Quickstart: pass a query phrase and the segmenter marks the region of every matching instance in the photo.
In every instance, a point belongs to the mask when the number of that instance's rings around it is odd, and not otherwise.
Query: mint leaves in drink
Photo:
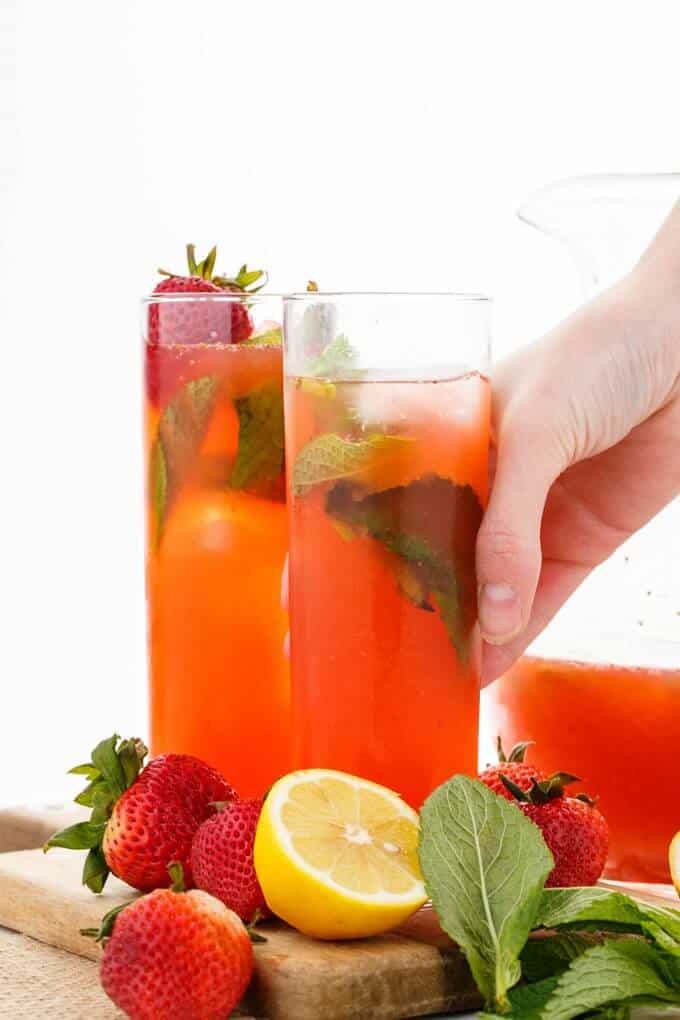
[[[346,439],[334,433],[324,433],[317,436],[305,445],[298,455],[293,468],[293,492],[295,496],[303,496],[320,484],[357,477],[371,468],[378,470],[387,458],[397,456],[414,441],[407,438],[382,434],[369,435],[366,439],[358,440]]]
[[[156,545],[160,541],[168,508],[194,461],[212,413],[219,383],[216,376],[208,375],[192,381],[183,386],[164,409],[160,418],[157,435],[151,451],[149,467],[149,488],[153,513]]]
[[[304,376],[333,379],[350,377],[355,378],[360,374],[357,367],[358,353],[346,336],[340,334],[323,348],[319,355],[308,358],[304,367]]]
[[[627,1018],[632,1007],[642,1005],[659,1007],[680,1006],[680,911],[641,903],[623,894],[596,887],[556,889],[542,888],[553,862],[539,829],[510,802],[496,795],[480,782],[458,775],[430,795],[421,812],[420,862],[427,888],[444,930],[458,943],[466,957],[487,1009],[482,1020],[510,1017],[519,1020],[571,1020],[578,1017]]]
[[[485,1000],[506,1012],[509,1008],[508,991],[519,981],[521,974],[519,956],[533,926],[545,880],[555,864],[538,828],[526,819],[514,804],[496,795],[481,783],[459,775],[437,789],[422,807],[419,856],[427,890],[443,928],[464,952],[476,983]]]
[[[419,608],[431,611],[437,606],[450,639],[462,662],[467,660],[470,638],[476,619],[475,543],[483,509],[473,489],[437,475],[428,475],[404,485],[371,492],[359,483],[340,481],[327,492],[325,504],[327,513],[337,522],[351,528],[358,534],[370,536],[395,557],[395,580],[401,590]]]
[[[284,442],[283,397],[280,386],[271,382],[234,401],[239,420],[239,434],[237,454],[230,481],[233,488],[262,492],[278,480],[282,473],[284,465]]]

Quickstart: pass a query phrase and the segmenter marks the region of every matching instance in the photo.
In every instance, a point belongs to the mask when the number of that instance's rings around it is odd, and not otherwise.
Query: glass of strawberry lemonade
[[[479,641],[476,610],[475,541],[487,497],[490,396],[489,381],[489,301],[477,296],[445,294],[308,294],[285,297],[286,435],[289,486],[291,651],[294,766],[329,767],[354,773],[396,789],[416,808],[439,783],[457,772],[476,773],[479,696]]]
[[[290,770],[288,665],[283,649],[288,622],[280,604],[280,580],[287,548],[284,466],[281,323],[281,299],[245,291],[252,273],[213,284],[212,268],[194,264],[190,278],[172,277],[144,302],[148,535],[147,578],[151,696],[151,742],[154,755],[168,751],[196,754],[222,771],[242,796],[262,795],[276,778]]]

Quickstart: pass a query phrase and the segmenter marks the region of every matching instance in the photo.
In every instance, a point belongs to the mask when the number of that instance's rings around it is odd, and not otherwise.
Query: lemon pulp
[[[266,900],[273,911],[298,929],[317,938],[355,938],[380,933],[401,923],[427,899],[417,859],[418,815],[395,793],[369,781],[335,771],[316,769],[293,773],[276,782],[266,799],[255,839],[255,866]]]

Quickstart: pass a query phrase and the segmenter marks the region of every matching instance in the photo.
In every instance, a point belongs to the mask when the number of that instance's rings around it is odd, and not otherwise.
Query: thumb
[[[565,466],[564,452],[543,421],[539,427],[520,423],[515,415],[515,423],[505,422],[499,437],[496,471],[490,499],[478,536],[476,551],[479,623],[483,639],[490,644],[501,645],[510,641],[525,629],[529,621],[541,567],[540,528],[548,491]]]

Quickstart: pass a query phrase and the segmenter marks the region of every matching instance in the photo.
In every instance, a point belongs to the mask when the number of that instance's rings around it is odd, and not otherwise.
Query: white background
[[[0,174],[1,511],[0,532],[0,802],[61,795],[64,770],[106,733],[144,730],[145,705],[138,296],[153,285],[156,265],[182,268],[183,243],[220,244],[221,266],[233,270],[244,260],[270,268],[273,288],[300,288],[311,275],[327,289],[475,289],[495,296],[496,350],[503,351],[541,331],[578,299],[577,280],[563,251],[515,220],[515,208],[532,189],[557,178],[588,172],[680,169],[678,7],[674,2],[603,0],[343,1],[188,0],[2,0],[0,7]]]

